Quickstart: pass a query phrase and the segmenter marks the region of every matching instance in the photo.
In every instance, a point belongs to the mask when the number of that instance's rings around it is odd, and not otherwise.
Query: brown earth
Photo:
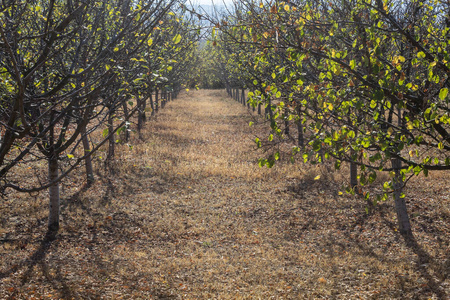
[[[45,240],[47,195],[10,195],[0,203],[0,299],[450,299],[450,180],[447,173],[433,173],[427,178],[420,177],[410,180],[406,193],[416,241],[407,244],[396,230],[396,220],[392,200],[380,204],[369,216],[365,211],[365,203],[357,197],[341,193],[346,170],[335,172],[325,166],[312,167],[298,163],[281,162],[272,169],[260,169],[256,160],[263,154],[255,150],[254,136],[265,133],[265,124],[247,125],[254,117],[247,110],[218,91],[197,91],[182,95],[146,124],[143,140],[133,139],[131,146],[120,146],[116,162],[106,170],[102,166],[97,170],[95,186],[89,189],[83,188],[84,180],[80,169],[63,183],[62,226],[55,240]],[[95,161],[102,160],[100,151]]]

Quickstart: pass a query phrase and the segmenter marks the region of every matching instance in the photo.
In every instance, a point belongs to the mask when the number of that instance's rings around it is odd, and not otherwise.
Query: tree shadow
[[[441,252],[445,253],[442,261],[442,256],[438,259],[428,252],[415,236],[404,236],[398,231],[396,221],[391,217],[394,213],[394,206],[388,203],[382,203],[373,208],[373,212],[369,214],[364,211],[365,202],[362,198],[353,202],[343,202],[333,197],[334,188],[328,190],[330,197],[329,201],[322,203],[317,203],[314,196],[326,187],[318,181],[306,179],[288,187],[288,191],[295,194],[301,203],[294,212],[288,211],[280,216],[285,217],[287,225],[285,238],[289,240],[304,239],[306,234],[322,234],[321,227],[329,227],[331,223],[336,230],[342,231],[344,235],[335,235],[334,232],[323,235],[313,241],[311,246],[317,249],[327,249],[320,253],[329,257],[331,262],[335,259],[340,259],[343,252],[349,252],[354,256],[376,260],[386,267],[400,263],[412,266],[423,283],[415,283],[416,278],[408,273],[397,276],[395,282],[398,286],[398,291],[392,291],[396,296],[401,298],[404,293],[410,293],[417,295],[432,294],[439,299],[450,299],[445,289],[445,284],[449,277],[450,269],[450,254],[445,252],[445,243],[439,243]],[[373,236],[368,240],[364,232],[372,230],[373,226],[380,227],[389,232],[389,238],[385,240],[383,245],[377,236]],[[425,218],[417,224],[419,230],[425,226],[429,229],[425,233],[446,236],[439,228],[436,228]],[[389,248],[395,244],[411,253],[403,257],[389,254]],[[344,217],[340,220],[333,220],[335,213],[330,217],[326,212],[343,211]],[[353,207],[352,217],[351,221],[344,216]],[[378,297],[393,297],[389,292],[385,291]],[[340,290],[339,283],[335,283],[335,289]],[[410,257],[414,257],[411,265]]]
[[[55,298],[64,299],[100,298],[108,296],[103,289],[87,289],[83,286],[81,291],[77,281],[65,276],[69,274],[79,276],[90,276],[85,274],[73,262],[70,256],[61,261],[60,251],[63,255],[67,245],[81,245],[85,248],[84,254],[92,266],[91,271],[97,283],[112,277],[120,278],[126,284],[139,282],[139,276],[151,277],[152,274],[143,273],[128,275],[118,271],[129,263],[126,258],[120,258],[116,261],[104,261],[104,253],[112,249],[114,245],[123,244],[131,245],[141,238],[133,235],[133,229],[144,227],[144,220],[128,214],[119,208],[105,221],[104,215],[98,212],[96,207],[91,207],[80,197],[89,188],[85,187],[62,201],[61,211],[63,219],[69,217],[69,207],[79,207],[86,216],[90,216],[93,221],[93,225],[86,225],[85,230],[70,227],[60,229],[59,233],[49,230],[41,240],[35,241],[36,249],[25,258],[17,259],[12,266],[0,270],[0,280],[10,278],[14,284],[14,288],[7,292],[7,298],[11,299],[20,298],[26,295],[31,295],[26,292],[29,284],[38,284],[42,287],[48,284],[49,290]],[[146,291],[156,299],[173,299],[178,297],[169,293],[164,286],[150,285]],[[11,235],[21,240],[22,232],[16,232]],[[112,185],[111,181],[102,184]],[[78,225],[82,225],[79,218]],[[145,234],[150,235],[145,229]]]
[[[17,272],[21,269],[25,269],[21,275],[20,286],[24,286],[33,276],[34,267],[38,266],[43,275],[56,291],[58,291],[63,299],[73,299],[77,298],[72,292],[72,290],[62,276],[60,267],[57,267],[53,275],[50,271],[46,259],[50,249],[53,248],[57,249],[60,241],[59,237],[55,231],[47,231],[44,237],[41,241],[38,248],[26,259],[14,265],[6,271],[0,272],[0,279],[6,278]],[[19,290],[14,288],[14,292],[10,296],[11,300],[19,296]]]
[[[427,281],[427,284],[430,290],[436,294],[440,299],[448,299],[449,295],[441,288],[443,282],[447,279],[450,272],[450,254],[447,254],[446,264],[440,265],[417,241],[413,235],[409,237],[404,237],[405,242],[408,246],[419,258],[416,264],[416,268]],[[430,268],[436,275],[437,279],[433,278],[433,276],[430,272]]]

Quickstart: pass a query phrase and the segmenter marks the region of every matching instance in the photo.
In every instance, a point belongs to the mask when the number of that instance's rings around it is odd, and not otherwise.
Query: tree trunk
[[[407,210],[405,198],[402,198],[402,194],[403,184],[402,176],[400,172],[401,168],[401,161],[395,158],[391,161],[395,174],[393,179],[394,195],[395,207],[397,215],[399,230],[402,235],[407,236],[412,236],[411,226]]]
[[[128,99],[125,99],[125,101],[123,101],[123,110],[125,119],[129,118],[128,117],[128,109],[127,105]],[[124,135],[125,133],[125,142],[128,143],[129,141],[129,134],[128,125],[126,125],[126,129]]]
[[[158,112],[159,110],[158,93],[158,89],[155,89],[155,111]]]
[[[155,105],[154,105],[152,93],[150,92],[149,96],[151,109],[152,110],[151,112],[151,116],[154,116],[155,112]]]
[[[284,116],[285,132],[283,132],[287,135],[289,135],[290,131],[289,124],[288,114],[289,114],[287,109],[285,109],[284,112]]]
[[[245,89],[242,89],[242,94],[241,94],[244,101],[244,105],[245,103],[247,104],[247,108],[250,109],[250,101],[249,103],[248,99],[245,98]]]
[[[164,108],[166,106],[167,102],[167,91],[165,90],[163,91],[164,99]]]
[[[50,186],[48,190],[49,192],[49,211],[48,228],[49,232],[57,232],[59,228],[60,203],[60,197],[59,184],[60,183],[56,182]],[[48,158],[48,178],[50,182],[55,181],[58,177],[58,158],[56,154],[52,151],[53,152]]]
[[[303,129],[302,118],[300,112],[298,112],[297,126],[298,132],[298,147],[304,148],[304,140]]]
[[[138,94],[135,94],[136,102],[137,100],[138,114],[138,120],[137,129],[139,136],[140,138],[141,136],[141,132],[143,125],[143,116],[142,101],[143,101]]]
[[[146,113],[147,99],[144,97],[142,100],[142,120],[144,124],[146,121]]]
[[[357,164],[355,162],[351,161],[350,162],[350,185],[352,189],[356,189],[354,188],[357,187],[358,183],[357,178]]]
[[[112,161],[115,155],[115,143],[114,136],[115,135],[111,134],[114,130],[113,117],[114,119],[114,111],[111,109],[110,109],[108,117],[108,125],[109,143],[108,152],[107,161]]]
[[[410,222],[409,217],[407,211],[406,202],[404,197],[402,197],[403,183],[403,178],[401,173],[402,165],[401,160],[395,158],[391,160],[395,175],[393,179],[394,197],[396,211],[397,215],[399,230],[402,235],[406,237],[412,237],[412,231]],[[402,112],[400,108],[397,108],[398,114],[398,127],[403,128],[407,125],[403,123]]]
[[[94,176],[91,156],[90,155],[85,158],[86,175],[87,179],[87,186],[91,186],[91,185],[94,181]],[[86,131],[86,127],[84,126],[81,131],[81,135],[84,151],[84,155],[86,155],[90,153],[91,152],[88,137]]]
[[[59,228],[60,202],[59,182],[55,182],[48,188],[49,194],[49,211],[48,228],[48,232],[52,233],[56,233]],[[55,181],[58,177],[58,156],[55,150],[54,139],[54,127],[51,127],[49,134],[47,159],[48,161],[48,178],[49,182]],[[52,111],[50,115],[50,123],[53,123],[54,111]]]

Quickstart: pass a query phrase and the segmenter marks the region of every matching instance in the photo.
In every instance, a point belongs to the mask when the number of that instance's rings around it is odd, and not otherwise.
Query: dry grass
[[[254,150],[254,135],[265,130],[263,126],[248,127],[251,118],[243,107],[216,90],[187,93],[168,105],[155,119],[147,122],[142,141],[137,139],[132,142],[133,148],[122,146],[117,161],[107,172],[101,167],[97,172],[97,184],[89,190],[81,189],[82,176],[74,173],[66,184],[62,208],[62,227],[55,241],[43,240],[46,224],[46,195],[12,197],[1,203],[0,232],[0,299],[60,298],[71,299],[316,299],[447,299],[450,294],[450,243],[449,178],[443,174],[433,174],[427,179],[415,178],[406,192],[417,243],[408,246],[396,231],[392,202],[382,203],[372,215],[365,215],[363,201],[352,196],[339,194],[344,174],[330,172],[322,167],[311,167],[282,162],[272,169],[260,169],[256,163],[260,154]],[[321,180],[313,180],[317,174],[322,174]]]

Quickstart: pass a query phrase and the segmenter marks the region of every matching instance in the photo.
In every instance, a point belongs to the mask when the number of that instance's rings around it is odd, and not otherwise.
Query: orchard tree
[[[253,74],[260,66],[269,67],[255,78],[255,84],[261,85],[250,94],[255,102],[264,99],[270,108],[272,133],[281,138],[286,135],[286,119],[293,119],[306,126],[299,126],[298,146],[294,148],[294,153],[302,156],[304,160],[314,162],[329,158],[335,158],[337,169],[344,160],[351,163],[352,175],[351,184],[356,185],[355,167],[359,165],[360,173],[358,179],[367,200],[372,198],[363,186],[375,180],[377,171],[388,171],[392,176],[392,180],[384,184],[385,193],[372,201],[386,200],[388,192],[394,195],[400,231],[408,236],[411,231],[402,189],[409,178],[422,172],[427,175],[429,170],[448,170],[450,166],[449,150],[448,57],[448,18],[449,4],[444,1],[349,1],[321,1],[261,2],[241,1],[238,5],[245,7],[246,13],[236,14],[233,26],[221,26],[223,49],[230,47],[253,53],[253,64],[245,64],[246,59],[236,56],[230,65],[242,74]],[[259,163],[271,166],[280,155],[277,153]],[[306,138],[307,143],[302,147],[301,139]],[[301,134],[305,130],[307,137]],[[240,36],[248,38],[239,40]]]
[[[101,146],[124,124],[126,120],[108,132],[107,136],[92,149],[88,149],[85,140],[88,134],[103,124],[104,108],[117,106],[117,99],[111,102],[107,95],[114,95],[114,88],[119,89],[124,83],[114,84],[119,75],[127,71],[121,65],[141,49],[161,18],[167,14],[175,1],[95,1],[87,3],[76,1],[62,3],[55,1],[36,1],[32,3],[17,0],[0,4],[0,69],[2,97],[0,106],[1,114],[0,176],[2,180],[2,191],[9,187],[22,192],[34,192],[49,188],[50,198],[49,231],[56,231],[59,226],[59,181],[63,178]],[[48,178],[37,186],[32,182],[27,182],[15,176],[17,169],[25,167],[40,158],[48,161]],[[82,139],[85,146],[81,154],[77,149]],[[138,109],[135,105],[128,116]]]

